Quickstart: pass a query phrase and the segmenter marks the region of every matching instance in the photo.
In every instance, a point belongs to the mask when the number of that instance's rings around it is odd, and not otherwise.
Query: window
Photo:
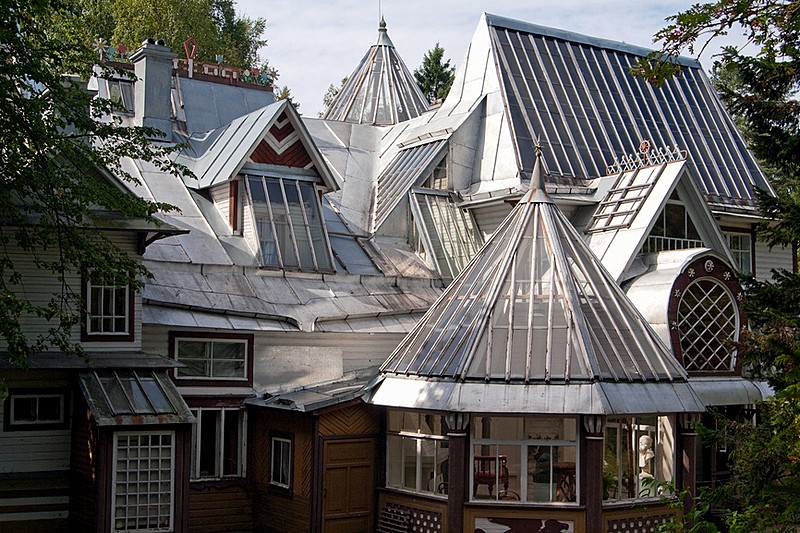
[[[240,381],[247,380],[249,376],[250,347],[252,343],[249,337],[235,338],[208,338],[180,337],[174,336],[174,348],[175,359],[187,366],[176,369],[176,379],[235,380]]]
[[[446,436],[446,428],[441,415],[415,413],[392,411],[389,415],[387,442],[387,486],[425,493],[448,494],[448,440]]]
[[[662,251],[703,247],[703,242],[685,206],[678,196],[677,192],[673,192],[662,211],[659,215],[642,250],[645,254]]]
[[[744,274],[752,274],[752,261],[753,255],[752,248],[753,242],[751,234],[747,233],[726,233],[726,237],[728,241],[729,248],[735,261],[735,265],[738,271]]]
[[[114,434],[112,494],[112,531],[141,531],[146,532],[173,531],[175,445],[175,434],[171,431],[153,433],[147,432],[119,432]]]
[[[124,286],[96,283],[88,279],[85,283],[84,299],[86,308],[82,340],[87,341],[97,340],[110,341],[133,341],[134,327],[133,317],[134,313],[132,292],[129,286]]]
[[[472,421],[473,444],[472,453],[472,484],[471,497],[473,501],[511,501],[575,503],[578,497],[577,466],[577,421],[571,418],[521,417],[474,417]]]
[[[604,500],[611,501],[657,497],[661,496],[646,480],[651,479],[669,482],[673,480],[674,450],[674,422],[671,417],[641,416],[622,418],[609,418],[606,427],[604,443],[603,480]]]
[[[257,236],[262,265],[276,268],[322,271],[333,271],[332,260],[326,231],[321,215],[320,201],[312,182],[301,181],[296,179],[270,178],[249,176],[246,180],[253,210],[254,224]]]
[[[292,459],[292,440],[288,437],[273,436],[271,439],[271,463],[270,484],[271,486],[289,491],[291,487]]]
[[[123,111],[132,113],[134,110],[134,89],[132,81],[126,80],[107,80],[108,94],[108,99],[118,106]]]
[[[448,177],[447,164],[448,158],[444,156],[425,181],[423,186],[426,188],[445,191],[448,190]]]
[[[740,325],[739,309],[730,290],[721,281],[711,277],[701,277],[691,282],[681,295],[677,313],[677,322],[683,366],[688,371],[733,372],[736,367],[736,354],[735,345],[738,340]]]
[[[239,408],[221,409],[192,409],[193,414],[196,418],[196,424],[194,428],[192,437],[193,441],[192,478],[197,479],[231,477],[240,477],[244,475],[245,411]]]
[[[27,391],[19,390],[10,392],[5,402],[5,431],[30,430],[59,429],[68,427],[66,393],[62,391]]]

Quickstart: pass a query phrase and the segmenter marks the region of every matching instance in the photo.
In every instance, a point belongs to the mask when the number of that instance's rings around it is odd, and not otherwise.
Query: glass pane
[[[687,238],[685,225],[686,219],[685,209],[684,206],[677,204],[668,204],[665,207],[665,236],[677,238]]]
[[[418,486],[417,473],[417,446],[418,440],[411,438],[403,438],[403,486],[408,489],[417,490]]]
[[[218,427],[220,411],[212,410],[204,410],[200,412],[200,444],[199,461],[200,477],[214,477],[220,474],[217,465],[218,451],[217,444],[219,440]]]
[[[244,360],[244,352],[245,344],[240,342],[225,342],[215,341],[213,344],[213,357],[215,360],[224,359],[231,359]]]
[[[214,361],[211,375],[214,377],[244,377],[244,361],[230,361],[224,360],[222,361]]]
[[[403,463],[402,446],[403,438],[395,435],[387,435],[387,486],[392,487],[402,487],[402,482]]]
[[[14,422],[35,422],[37,419],[37,398],[32,398],[12,397],[14,409],[13,408]]]
[[[223,475],[239,475],[239,459],[240,411],[223,411],[224,421],[224,430],[222,443],[223,447]]]
[[[248,182],[250,189],[252,201],[255,204],[266,204],[266,198],[261,180],[260,178],[249,178]]]
[[[63,396],[47,396],[38,398],[38,421],[52,421],[57,422],[63,420],[62,416],[62,404]]]

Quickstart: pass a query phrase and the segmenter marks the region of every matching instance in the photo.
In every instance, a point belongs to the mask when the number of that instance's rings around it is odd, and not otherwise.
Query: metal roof
[[[395,124],[418,116],[428,110],[428,103],[418,87],[414,78],[400,57],[388,36],[385,20],[381,19],[376,43],[371,46],[338,94],[322,118],[332,120],[362,124],[383,125]]]
[[[162,372],[142,370],[108,370],[81,373],[79,381],[81,389],[98,426],[114,426],[183,423],[194,423],[194,417],[172,381]]]
[[[84,355],[72,354],[61,352],[44,352],[31,355],[28,359],[26,369],[80,369],[131,368],[151,368],[158,369],[173,368],[182,365],[173,359],[168,358],[161,355],[144,353],[136,351],[112,352],[105,351],[101,352],[93,352],[87,350]],[[0,370],[20,369],[21,367],[11,361],[7,352],[0,352]]]
[[[448,383],[481,383],[487,387],[511,384],[540,387],[544,385],[569,386],[562,394],[569,397],[571,386],[597,382],[601,390],[586,394],[602,396],[606,404],[582,405],[576,412],[632,412],[643,407],[643,400],[614,385],[637,384],[660,385],[647,394],[679,410],[703,410],[702,405],[686,386],[686,373],[584,243],[582,239],[544,190],[540,162],[534,166],[533,186],[480,251],[449,286],[416,327],[381,366],[384,377],[429,380],[428,391],[435,396]],[[433,397],[426,394],[418,397],[416,406],[428,408]],[[531,393],[514,389],[520,403]],[[510,407],[521,408],[517,401]],[[488,403],[485,409],[496,410]]]
[[[486,14],[493,52],[505,102],[510,119],[520,168],[524,176],[530,175],[535,159],[533,140],[539,139],[550,148],[545,164],[549,175],[580,178],[606,175],[605,167],[617,158],[635,150],[645,140],[657,147],[675,147],[687,151],[696,171],[692,173],[709,202],[721,204],[753,203],[756,189],[773,190],[715,93],[701,67],[695,60],[679,59],[681,73],[658,89],[630,74],[630,67],[650,50],[525,23]]]

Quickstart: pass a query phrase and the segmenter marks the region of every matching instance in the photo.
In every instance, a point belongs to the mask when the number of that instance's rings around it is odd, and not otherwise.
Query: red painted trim
[[[117,334],[89,333],[87,328],[88,308],[88,281],[85,275],[81,278],[81,306],[82,310],[81,317],[81,342],[133,342],[135,339],[135,299],[137,294],[133,287],[128,287],[128,334],[122,335]]]
[[[237,232],[238,230],[239,194],[239,180],[233,180],[229,182],[229,221],[232,231]]]
[[[253,383],[254,335],[223,332],[193,331],[168,331],[168,353],[170,358],[177,360],[177,355],[175,350],[176,340],[183,338],[210,339],[220,339],[243,340],[247,342],[246,357],[246,368],[247,378],[236,380],[224,380],[193,378],[178,376],[176,369],[170,370],[172,379],[180,386],[219,387],[251,387]],[[212,393],[208,390],[207,394]]]

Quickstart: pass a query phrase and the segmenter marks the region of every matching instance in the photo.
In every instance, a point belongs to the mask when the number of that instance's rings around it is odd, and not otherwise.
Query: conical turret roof
[[[499,402],[511,410],[542,409],[546,412],[667,412],[704,410],[701,403],[686,385],[686,373],[583,241],[581,237],[543,189],[540,155],[532,173],[531,189],[492,236],[380,369],[383,377],[434,383],[417,391],[415,403],[385,401],[392,385],[376,403],[453,410],[498,410],[502,405],[475,405],[478,397],[487,400],[496,396],[489,390],[496,384],[503,387]],[[465,388],[457,390],[444,384],[481,384],[481,389]]]
[[[371,46],[323,116],[323,119],[363,124],[382,125],[390,125],[414,118],[428,110],[429,105],[408,69],[400,57],[388,35],[385,20],[381,18],[376,43]]]

